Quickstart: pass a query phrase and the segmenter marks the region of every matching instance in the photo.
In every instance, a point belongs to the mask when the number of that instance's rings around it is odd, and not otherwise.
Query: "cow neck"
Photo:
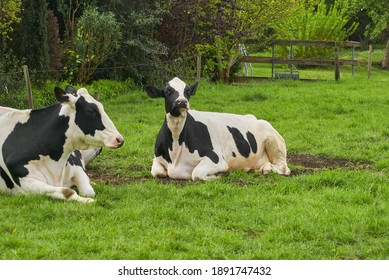
[[[187,117],[187,112],[183,113],[178,117],[173,117],[172,115],[168,114],[166,116],[167,123],[168,127],[170,130],[171,131],[173,140],[178,140],[179,137],[184,127]]]

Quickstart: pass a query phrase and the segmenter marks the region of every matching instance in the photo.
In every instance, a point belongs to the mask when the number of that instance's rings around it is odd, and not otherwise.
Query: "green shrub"
[[[350,18],[347,14],[347,1],[337,0],[328,8],[325,0],[321,0],[317,6],[313,6],[302,11],[297,16],[279,24],[276,28],[277,37],[284,39],[287,38],[302,40],[344,41],[354,32],[358,25],[357,23],[353,23],[350,27],[345,27]],[[294,57],[312,58],[325,57],[333,54],[333,48],[318,47],[294,47]],[[286,46],[281,52],[286,56],[288,52],[288,48]]]

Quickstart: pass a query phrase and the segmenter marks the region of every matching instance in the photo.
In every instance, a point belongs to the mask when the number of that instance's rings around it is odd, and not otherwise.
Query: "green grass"
[[[272,174],[265,176],[241,172],[231,172],[214,181],[202,182],[159,180],[152,178],[149,172],[153,156],[153,145],[164,116],[163,100],[151,99],[143,92],[133,91],[105,103],[106,110],[125,138],[125,145],[119,150],[106,150],[89,166],[96,171],[110,175],[104,180],[96,181],[97,202],[89,205],[54,200],[39,196],[20,197],[0,196],[1,219],[0,224],[0,259],[331,259],[389,259],[389,104],[388,93],[389,73],[375,70],[370,80],[365,76],[343,79],[337,82],[331,80],[317,82],[281,81],[234,85],[211,84],[201,80],[197,93],[191,100],[191,108],[206,111],[220,111],[243,114],[250,113],[271,122],[286,140],[289,153],[320,155],[344,158],[369,165],[369,169],[320,169],[289,177]],[[113,177],[123,178],[120,184],[113,184]],[[290,165],[293,171],[303,167]]]

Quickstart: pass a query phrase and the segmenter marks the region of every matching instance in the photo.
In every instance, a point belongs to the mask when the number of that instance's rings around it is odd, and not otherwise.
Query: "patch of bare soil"
[[[288,154],[287,162],[299,167],[296,169],[291,168],[291,175],[296,175],[310,173],[323,169],[334,169],[338,168],[345,169],[371,169],[370,165],[365,163],[355,162],[342,158],[333,158],[325,156],[316,156],[308,154]],[[148,176],[115,175],[111,170],[103,170],[96,168],[87,167],[87,173],[91,180],[112,185],[119,185],[127,183],[137,182],[149,180],[151,178],[151,174]],[[184,180],[177,180],[166,178],[167,179],[160,178],[159,181],[163,184],[173,183],[177,185],[184,185],[188,182]],[[129,167],[128,174],[132,171],[140,171],[145,167],[138,166]]]
[[[303,173],[312,172],[319,169],[333,169],[337,168],[348,169],[368,169],[372,167],[369,164],[351,161],[343,158],[336,158],[338,157],[333,158],[325,156],[316,156],[308,154],[288,154],[287,160],[289,164],[293,164],[294,165],[303,167],[303,170],[291,170],[293,175]]]
[[[97,181],[104,184],[117,185],[119,185],[127,183],[143,181],[150,179],[150,177],[144,176],[140,176],[120,175],[116,175],[108,170],[102,170],[97,168],[93,168],[87,167],[86,173],[92,181]]]

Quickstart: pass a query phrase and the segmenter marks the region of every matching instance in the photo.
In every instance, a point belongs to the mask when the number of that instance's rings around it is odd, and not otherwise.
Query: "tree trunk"
[[[382,68],[386,70],[389,70],[389,38],[384,52],[384,57],[382,63]]]
[[[361,43],[360,48],[363,52],[363,50],[368,50],[369,46],[370,36],[365,37],[362,35],[358,35],[359,39],[360,43]]]

